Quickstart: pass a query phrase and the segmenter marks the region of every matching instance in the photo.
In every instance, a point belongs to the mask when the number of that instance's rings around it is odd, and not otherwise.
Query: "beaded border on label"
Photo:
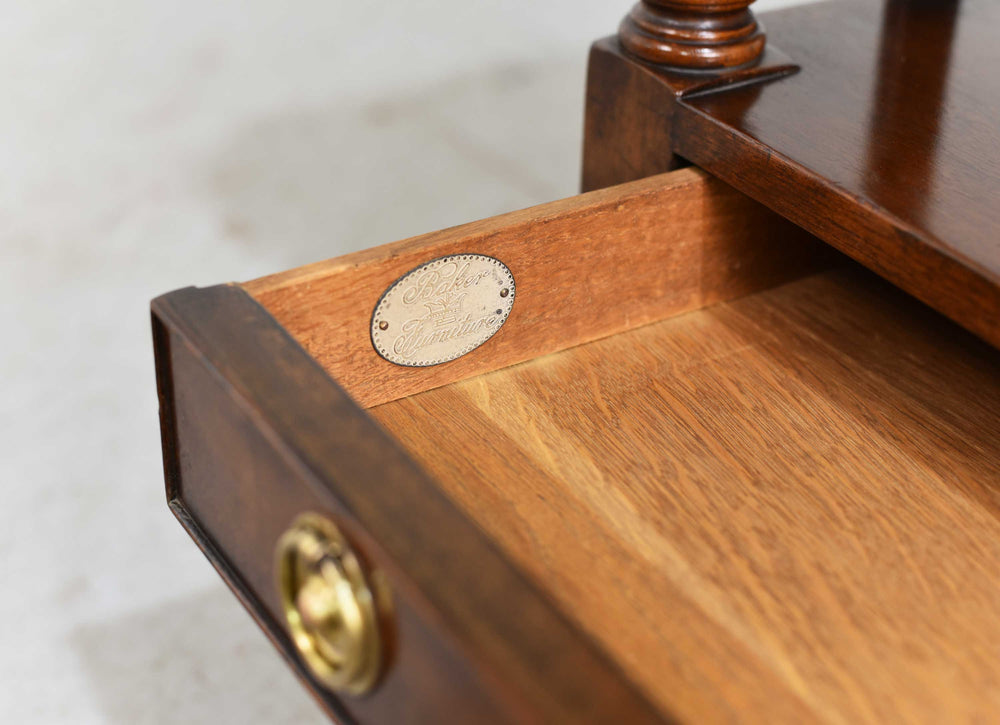
[[[430,260],[410,270],[398,278],[382,293],[373,310],[369,326],[370,336],[373,347],[380,356],[388,362],[403,367],[428,367],[452,361],[469,353],[492,339],[503,326],[511,313],[516,295],[516,285],[513,274],[503,262],[496,258],[486,255],[470,253],[447,255]],[[500,269],[502,275],[507,278],[509,286],[509,296],[504,301],[506,308],[503,312],[499,323],[489,336],[473,344],[469,344],[453,355],[446,357],[417,363],[401,362],[391,359],[387,350],[379,342],[377,337],[382,331],[378,329],[379,316],[389,295],[403,280],[428,268],[448,261],[463,259],[486,261]]]

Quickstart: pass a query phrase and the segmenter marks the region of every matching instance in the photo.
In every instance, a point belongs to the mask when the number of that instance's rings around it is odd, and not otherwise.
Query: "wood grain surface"
[[[410,239],[249,282],[243,285],[363,407],[377,404],[608,335],[659,319],[778,284],[826,263],[827,250],[808,234],[701,171],[687,169]],[[434,258],[457,253],[478,253],[498,258],[513,272],[518,294],[507,322],[486,344],[455,361],[427,368],[400,367],[380,357],[371,344],[369,328],[372,311],[384,291],[403,274]]]
[[[768,44],[777,43],[801,69],[798,73],[770,81],[715,88],[681,97],[677,92],[677,75],[634,59],[614,37],[594,44],[590,59],[583,187],[590,189],[676,168],[685,161],[694,163],[795,222],[993,344],[1000,347],[1000,206],[995,202],[1000,194],[1000,45],[996,41],[1000,4],[990,0],[955,2],[842,0],[790,8],[761,16],[768,29]]]
[[[868,272],[854,268],[815,275],[784,286],[383,405],[371,411],[479,524],[664,707],[688,721],[987,722],[1000,716],[1000,354]]]
[[[612,722],[661,723],[669,719],[646,699],[597,646],[561,613],[440,490],[436,483],[323,371],[262,308],[237,286],[178,290],[152,303],[167,496],[172,510],[327,712],[345,723],[602,723]],[[364,697],[337,696],[317,683],[303,665],[287,630],[273,565],[276,541],[300,514],[315,511],[335,522],[373,571],[386,583],[392,601],[383,632],[388,645],[386,670],[374,690]]]

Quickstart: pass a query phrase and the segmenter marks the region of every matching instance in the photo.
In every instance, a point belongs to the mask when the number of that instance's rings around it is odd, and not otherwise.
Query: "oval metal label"
[[[386,290],[376,305],[371,320],[371,337],[374,348],[384,358],[398,365],[417,367],[435,365],[453,360],[479,347],[493,336],[505,322],[511,310],[515,296],[514,279],[509,269],[497,259],[479,254],[462,254],[438,258],[422,265],[404,275]]]

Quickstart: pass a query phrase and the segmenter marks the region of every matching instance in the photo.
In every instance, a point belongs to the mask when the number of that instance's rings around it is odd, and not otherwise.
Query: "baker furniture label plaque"
[[[515,295],[514,278],[506,265],[492,257],[475,254],[460,254],[435,259],[407,273],[386,290],[376,305],[371,320],[371,337],[374,348],[384,358],[398,365],[416,367],[429,366],[451,361],[477,348],[491,338],[505,322],[511,310]]]

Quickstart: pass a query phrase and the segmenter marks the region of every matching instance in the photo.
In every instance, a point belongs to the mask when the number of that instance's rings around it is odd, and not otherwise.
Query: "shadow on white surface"
[[[579,58],[498,67],[375,100],[338,99],[325,106],[257,119],[234,134],[207,175],[207,197],[219,202],[224,234],[255,254],[281,248],[289,266],[304,263],[576,194],[584,96],[583,52]]]
[[[163,603],[163,607],[133,612],[114,621],[78,627],[69,640],[105,721],[114,725],[215,725],[219,723],[252,723],[291,724],[328,723],[317,704],[302,694],[303,688],[277,652],[227,589],[218,587],[188,598]]]

